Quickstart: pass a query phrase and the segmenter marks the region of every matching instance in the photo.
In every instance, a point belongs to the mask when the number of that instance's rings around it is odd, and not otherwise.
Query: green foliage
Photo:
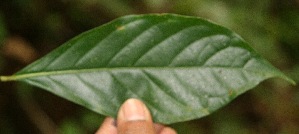
[[[170,14],[155,14],[153,15],[146,15],[128,16],[117,19],[107,24],[81,34],[39,60],[13,75],[8,77],[1,77],[1,81],[14,80],[23,81],[47,90],[53,93],[104,115],[116,117],[118,107],[128,98],[138,98],[145,102],[151,111],[156,122],[167,124],[195,119],[208,115],[228,103],[233,99],[268,78],[279,77],[295,83],[258,55],[246,42],[233,32],[220,26],[199,18],[182,16]]]
[[[76,133],[81,134],[87,133],[86,131],[82,130],[82,128],[79,123],[78,125],[77,122],[73,120],[68,120],[64,122],[63,122],[60,127],[60,133],[63,134],[72,134]]]
[[[75,114],[75,116],[70,118],[70,117],[62,121],[62,122],[59,126],[59,132],[63,134],[72,134],[76,133],[81,134],[85,134],[94,133],[94,130],[97,130],[99,126],[99,124],[101,124],[104,119],[104,116],[102,116],[96,113],[88,111],[89,110],[84,109],[79,112]]]

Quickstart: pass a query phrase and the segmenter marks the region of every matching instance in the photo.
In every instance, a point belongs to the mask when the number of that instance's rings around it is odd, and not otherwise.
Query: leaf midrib
[[[75,74],[93,72],[99,72],[123,70],[165,70],[174,70],[197,69],[234,69],[234,70],[238,69],[242,69],[245,67],[237,67],[219,66],[203,66],[197,67],[199,66],[189,67],[172,67],[166,66],[168,67],[120,67],[104,68],[100,68],[82,69],[76,69],[66,70],[50,71],[36,72],[20,74],[17,74],[9,76],[0,76],[0,81],[11,81],[18,80],[35,77],[44,76],[56,75],[67,74]]]

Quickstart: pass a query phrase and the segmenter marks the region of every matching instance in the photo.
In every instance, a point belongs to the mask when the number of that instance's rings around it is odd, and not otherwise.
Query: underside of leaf
[[[225,105],[237,96],[254,87],[263,80],[273,77],[279,77],[294,82],[260,57],[246,42],[233,32],[220,26],[199,18],[168,14],[153,14],[151,15],[135,15],[123,17],[104,25],[86,32],[74,38],[12,76],[6,77],[1,77],[1,81],[16,80],[23,81],[47,90],[53,93],[101,114],[116,117],[117,111],[121,104],[128,98],[137,98],[143,101],[149,108],[155,121],[166,124],[185,121],[205,116]]]

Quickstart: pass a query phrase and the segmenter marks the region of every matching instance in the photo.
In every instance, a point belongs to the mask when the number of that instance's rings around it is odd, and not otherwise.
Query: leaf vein
[[[133,66],[137,66],[135,65],[145,56],[157,47],[159,47],[161,43],[164,43],[162,42],[166,41],[171,38],[177,35],[178,34],[179,34],[184,31],[184,30],[194,26],[196,25],[190,25],[192,26],[184,27],[184,28],[179,30],[165,38],[158,43],[148,49],[144,54],[139,57],[138,58],[137,60],[133,62]]]
[[[145,74],[145,75],[153,84],[157,86],[159,90],[163,92],[165,95],[169,96],[169,99],[170,97],[173,101],[171,102],[176,102],[177,104],[182,106],[186,106],[186,104],[182,102],[176,100],[179,98],[176,98],[164,90],[162,86],[158,83],[156,82],[155,78],[154,78],[144,70],[142,70],[143,74]],[[165,89],[170,91],[173,89],[167,88],[169,89]]]
[[[88,49],[89,50],[85,52],[84,55],[81,56],[80,59],[78,59],[76,63],[75,62],[74,66],[78,66],[78,64],[80,64],[83,58],[84,59],[93,49],[94,51],[94,48],[98,47],[98,44],[101,44],[106,38],[110,36],[114,33],[118,31],[119,30],[114,29],[116,30],[114,30],[107,34],[102,38],[104,39],[99,42],[94,44],[94,46]],[[123,26],[129,25],[138,21],[140,20],[134,20],[136,21],[132,21],[128,23],[127,23],[124,25]]]
[[[133,94],[140,99],[145,100],[147,99],[145,98],[144,98],[140,95],[131,90],[129,87],[125,86],[125,84],[124,84],[119,80],[118,79],[113,73],[114,72],[110,72],[111,77],[115,80],[115,82],[119,83],[119,85],[125,89],[127,91],[128,91],[132,94]],[[146,101],[146,104],[153,109],[157,110],[155,111],[160,111],[155,108],[154,104],[150,103],[152,101]],[[128,99],[130,98],[125,98]]]
[[[107,64],[107,68],[114,60],[116,56],[117,57],[120,53],[121,54],[124,49],[130,45],[130,43],[131,43],[138,39],[138,37],[142,36],[142,34],[151,30],[156,26],[160,24],[165,22],[166,21],[161,21],[163,22],[155,23],[144,30],[137,36],[133,38],[130,42],[125,45],[116,53],[115,54],[114,56],[113,54],[113,58],[112,56]]]
[[[192,45],[194,45],[192,44],[201,40],[203,40],[207,38],[213,38],[210,36],[215,36],[220,35],[222,34],[209,34],[211,35],[206,35],[197,40],[194,41],[184,46],[184,48],[183,48],[178,52],[176,56],[175,56],[170,60],[170,64],[168,65],[172,65],[173,63],[180,54],[182,53]],[[205,44],[203,45],[205,45],[203,49],[207,48],[205,47],[209,45]],[[198,53],[199,55],[202,50],[199,52]]]
[[[212,53],[206,58],[204,60],[203,65],[206,65],[208,61],[218,53],[232,46],[226,45],[220,48],[217,48],[218,50]],[[212,45],[210,45],[214,47],[216,46]]]

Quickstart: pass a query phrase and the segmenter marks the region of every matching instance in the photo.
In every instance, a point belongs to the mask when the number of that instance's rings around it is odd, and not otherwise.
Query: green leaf
[[[1,77],[1,81],[14,80],[23,81],[42,88],[85,107],[104,115],[116,117],[118,108],[127,98],[137,98],[145,102],[152,114],[155,121],[166,124],[185,121],[205,116],[225,105],[239,95],[252,88],[265,79],[272,77],[280,77],[293,83],[294,82],[272,66],[258,55],[246,42],[233,32],[220,26],[199,18],[168,14],[153,14],[151,15],[135,15],[123,17],[104,25],[86,32],[76,37],[42,58],[12,76],[6,77]]]

